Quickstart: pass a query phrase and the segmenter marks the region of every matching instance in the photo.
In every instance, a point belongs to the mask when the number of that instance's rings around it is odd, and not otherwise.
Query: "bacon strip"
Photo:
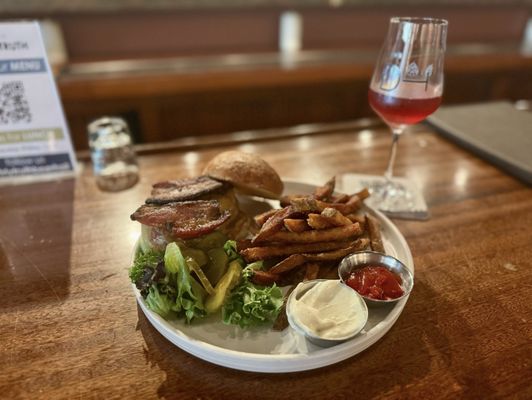
[[[146,200],[146,204],[164,204],[172,202],[179,202],[197,199],[207,194],[225,190],[228,186],[227,184],[214,180],[207,176],[201,176],[195,178],[165,181],[154,184],[151,194],[151,197]]]
[[[230,216],[229,210],[221,214],[219,202],[214,200],[197,200],[195,201],[175,202],[162,205],[157,205],[145,204],[140,207],[131,215],[131,219],[152,227],[161,228],[171,233],[176,237],[184,239],[189,239],[203,235],[212,231],[225,222]]]

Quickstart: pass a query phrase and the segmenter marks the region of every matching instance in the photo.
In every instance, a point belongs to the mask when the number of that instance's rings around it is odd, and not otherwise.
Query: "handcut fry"
[[[282,209],[276,211],[262,226],[259,232],[252,241],[253,243],[262,241],[267,238],[279,231],[284,225],[283,221],[287,218],[290,218],[298,214],[299,212],[295,210],[291,205]]]
[[[307,263],[306,265],[305,263],[306,269],[305,275],[303,279],[304,281],[317,279],[319,273],[320,267],[320,265],[316,263]]]
[[[253,283],[265,286],[269,286],[273,285],[273,283],[277,282],[279,278],[279,276],[268,271],[267,273],[266,271],[254,270],[252,277],[251,275],[251,280]]]
[[[384,253],[385,251],[380,231],[380,224],[377,219],[369,215],[366,215],[366,224],[370,242],[371,250],[379,252]]]
[[[236,245],[237,249],[239,252],[252,246],[251,240],[249,239],[241,239],[236,241]]]
[[[322,186],[316,188],[314,192],[314,197],[319,200],[328,200],[333,193],[334,192],[335,184],[335,176],[334,176]]]
[[[364,189],[359,192],[351,196],[346,203],[329,203],[318,200],[316,200],[316,205],[322,212],[326,207],[330,207],[338,210],[344,215],[350,214],[358,210],[361,206],[364,199],[370,196],[368,189]]]
[[[254,243],[265,242],[275,242],[298,243],[312,243],[330,241],[344,241],[357,236],[361,234],[362,232],[358,223],[352,223],[354,224],[329,229],[319,230],[312,230],[299,233],[279,231],[270,235],[266,239],[258,238],[260,239],[255,238]]]
[[[305,274],[306,270],[302,265],[291,270],[285,273],[279,275],[279,280],[275,282],[277,285],[282,286],[296,285],[301,282],[302,282]]]
[[[288,219],[288,218],[284,220],[284,226],[291,232],[302,232],[310,229],[309,225],[307,223],[304,219]]]
[[[331,223],[330,219],[320,214],[318,214],[312,213],[308,215],[307,220],[307,224],[314,229],[319,230],[331,228],[336,226],[338,226],[332,223]],[[352,224],[351,220],[349,223]]]
[[[307,220],[308,225],[315,229],[325,229],[337,226],[349,225],[353,223],[351,220],[346,217],[339,211],[335,209],[330,207],[326,207],[320,214],[309,214]]]
[[[363,201],[364,200],[370,196],[370,192],[369,192],[368,188],[363,188],[362,190],[358,192],[353,196],[352,197],[356,196],[359,200]]]
[[[338,260],[354,252],[362,250],[366,248],[369,243],[368,239],[361,238],[348,247],[328,252],[317,253],[313,254],[302,254],[305,260],[310,261],[327,261]]]
[[[368,246],[369,241],[368,239],[360,238],[347,247],[331,251],[318,253],[313,253],[293,254],[272,267],[268,272],[272,274],[279,275],[291,270],[302,265],[307,261],[317,262],[322,261],[336,261],[354,252],[364,249]]]
[[[286,207],[290,205],[293,200],[298,200],[296,199],[305,198],[309,196],[307,195],[297,194],[295,194],[290,195],[285,195],[280,198],[280,206],[282,207]]]
[[[332,196],[331,203],[345,203],[349,200],[350,196],[346,194],[340,194],[336,196]]]
[[[305,263],[306,257],[301,254],[292,254],[290,256],[273,266],[268,272],[272,274],[281,274],[290,270],[296,267]]]
[[[351,195],[334,192],[336,182],[334,177],[316,189],[312,195],[298,194],[281,197],[282,209],[268,211],[255,217],[255,222],[261,227],[259,233],[251,240],[238,242],[239,253],[248,263],[260,260],[280,259],[281,260],[267,271],[255,271],[251,279],[255,283],[263,285],[271,285],[275,283],[282,286],[296,284],[304,280],[310,280],[319,278],[336,279],[338,262],[344,257],[354,252],[371,248],[377,251],[384,251],[378,220],[367,215],[362,208],[363,201],[369,196],[369,191],[365,189]],[[286,313],[283,308],[274,324],[274,329],[281,330],[287,326]]]
[[[317,200],[310,196],[300,197],[295,198],[290,202],[290,206],[301,213],[306,214],[313,212],[321,212],[324,208],[319,206],[320,201]]]
[[[350,225],[352,222],[351,220],[342,214],[337,210],[333,208],[328,207],[323,210],[321,214],[324,217],[328,218],[329,221],[336,226]]]
[[[238,247],[241,255],[247,262],[251,262],[278,257],[287,256],[300,253],[310,253],[328,251],[347,247],[353,242],[347,241],[330,241],[328,242],[307,243],[297,244],[283,244],[277,243],[267,246],[252,247],[242,248],[242,250]]]
[[[357,213],[350,213],[352,214],[347,214],[346,217],[348,218],[353,222],[358,222],[364,230],[364,227],[366,222],[365,215],[355,214]]]
[[[326,263],[324,262],[320,262],[321,266],[318,275],[318,279],[337,279],[338,277],[338,264],[335,262]]]
[[[260,227],[272,216],[278,211],[280,211],[277,209],[271,209],[255,216],[254,219],[257,225]]]
[[[283,300],[283,304],[276,319],[273,324],[272,329],[275,331],[282,331],[287,328],[289,324],[286,312],[286,303],[289,296],[294,289],[295,289],[296,285],[292,285],[288,290],[284,296]]]
[[[336,209],[340,212],[345,215],[352,213],[357,210],[359,209],[361,204],[353,202],[351,202],[351,198],[347,203],[329,203],[317,200],[316,202],[320,212],[329,207],[332,208]]]

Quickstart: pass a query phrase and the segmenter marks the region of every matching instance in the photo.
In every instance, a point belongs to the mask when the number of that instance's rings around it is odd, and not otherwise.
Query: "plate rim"
[[[375,325],[370,331],[378,330],[369,337],[364,333],[344,343],[331,347],[318,350],[312,353],[266,354],[246,352],[226,348],[191,337],[171,324],[162,317],[148,309],[145,302],[137,288],[132,284],[137,302],[152,326],[169,341],[181,349],[194,356],[217,365],[233,369],[252,372],[275,373],[295,372],[309,370],[323,367],[343,361],[367,349],[381,339],[393,326],[401,314],[410,295],[395,304],[386,317]],[[406,240],[395,224],[382,213],[368,206],[364,206],[368,211],[386,223],[387,227],[392,230],[406,256],[407,260],[402,260],[414,276],[414,264],[412,255]],[[299,185],[316,187],[315,184],[286,178],[282,180],[285,185]],[[386,320],[387,324],[382,325]]]

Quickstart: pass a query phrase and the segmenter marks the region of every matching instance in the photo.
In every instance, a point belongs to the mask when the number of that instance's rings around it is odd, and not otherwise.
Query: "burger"
[[[140,250],[146,252],[150,250],[163,251],[168,243],[176,242],[183,247],[202,248],[217,247],[228,239],[242,239],[254,232],[254,220],[240,209],[236,193],[275,199],[279,198],[283,190],[283,184],[279,176],[271,166],[259,157],[253,154],[236,151],[228,151],[215,156],[205,167],[201,176],[184,179],[163,181],[153,185],[150,197],[131,215],[131,219],[142,224],[141,237],[139,241]]]
[[[174,315],[186,318],[187,322],[213,313],[221,308],[231,290],[241,281],[242,266],[239,257],[234,257],[236,253],[235,239],[241,239],[254,233],[254,220],[241,209],[236,193],[273,198],[279,198],[284,187],[278,175],[266,162],[255,155],[233,151],[220,154],[208,163],[201,176],[183,179],[162,181],[153,185],[150,195],[142,205],[131,215],[131,219],[141,224],[142,232],[129,275],[150,309],[165,318]],[[283,294],[278,290],[273,292],[277,306]],[[274,297],[269,291],[264,301]],[[265,309],[272,310],[269,302]]]

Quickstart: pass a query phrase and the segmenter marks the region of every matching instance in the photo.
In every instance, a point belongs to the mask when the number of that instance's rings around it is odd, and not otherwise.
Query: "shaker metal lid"
[[[114,131],[128,131],[128,127],[127,123],[123,118],[119,117],[114,117],[104,116],[94,120],[88,124],[87,129],[89,134],[98,133],[106,134],[110,133]]]

